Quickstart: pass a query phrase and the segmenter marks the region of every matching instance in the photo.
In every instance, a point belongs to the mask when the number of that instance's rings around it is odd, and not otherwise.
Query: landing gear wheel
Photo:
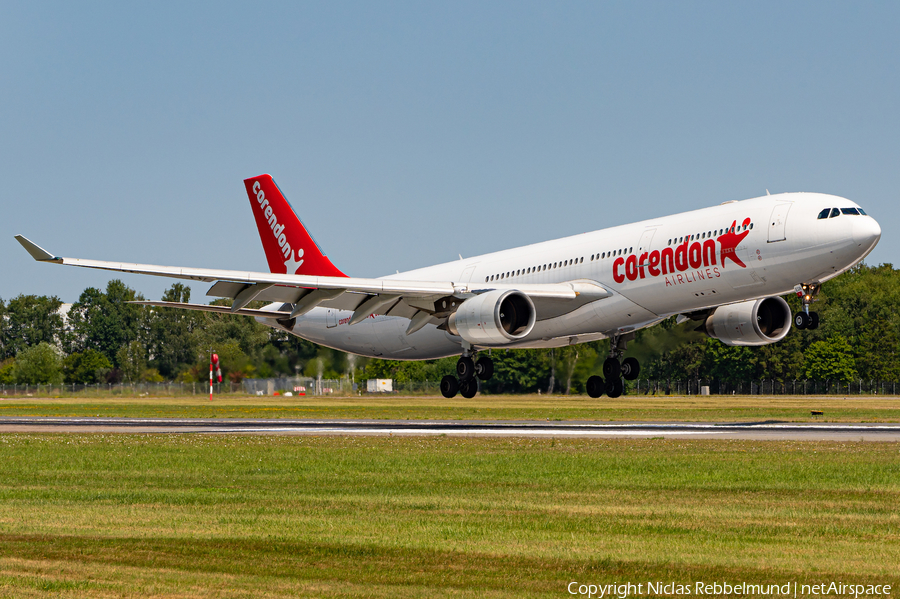
[[[808,328],[811,323],[811,319],[810,315],[805,312],[799,312],[795,315],[794,322],[795,326],[799,329],[803,330]]]
[[[611,398],[616,398],[622,395],[624,388],[624,384],[621,378],[615,378],[613,379],[607,379],[606,386],[606,394]]]
[[[633,357],[628,357],[623,360],[622,365],[622,375],[627,380],[633,380],[637,379],[640,371],[640,366],[638,360]]]
[[[598,398],[602,396],[605,390],[605,385],[604,380],[600,377],[595,375],[590,377],[587,381],[586,386],[586,390],[590,398]]]
[[[465,381],[460,384],[459,391],[461,395],[465,398],[469,399],[474,398],[477,393],[478,389],[478,383],[476,379],[472,378],[471,380]]]
[[[484,381],[489,380],[493,375],[494,371],[494,367],[492,359],[486,356],[482,356],[475,362],[475,373],[478,378]]]
[[[463,356],[458,360],[456,368],[457,374],[460,382],[467,381],[475,376],[475,364],[471,357]]]
[[[819,316],[817,312],[809,312],[810,322],[808,328],[810,330],[814,330],[818,328],[819,324]]]
[[[621,370],[621,366],[619,362],[616,358],[610,357],[605,360],[603,366],[603,375],[606,380],[616,379],[620,376]]]
[[[441,394],[448,399],[452,398],[459,392],[459,384],[456,378],[451,375],[447,375],[442,378],[440,385]]]

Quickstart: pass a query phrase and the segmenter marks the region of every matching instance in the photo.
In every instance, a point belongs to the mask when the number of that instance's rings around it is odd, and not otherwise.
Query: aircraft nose
[[[871,247],[875,245],[880,239],[882,231],[880,226],[874,218],[869,217],[855,219],[852,232],[854,241],[860,246]]]

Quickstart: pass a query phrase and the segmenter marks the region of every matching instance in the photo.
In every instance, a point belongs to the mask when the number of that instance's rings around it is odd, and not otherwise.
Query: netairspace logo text
[[[888,596],[891,592],[891,585],[859,584],[836,582],[805,583],[791,582],[780,584],[766,584],[715,582],[710,583],[701,581],[690,583],[662,582],[593,584],[572,581],[567,586],[567,591],[571,595],[594,599],[624,599],[648,595],[681,596],[761,596],[784,597],[828,596],[843,597],[878,596]]]

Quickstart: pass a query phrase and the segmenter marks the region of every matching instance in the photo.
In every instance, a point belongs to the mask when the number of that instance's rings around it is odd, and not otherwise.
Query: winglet
[[[45,262],[56,262],[61,263],[62,259],[51,254],[22,235],[16,235],[15,238],[28,252],[36,261]]]

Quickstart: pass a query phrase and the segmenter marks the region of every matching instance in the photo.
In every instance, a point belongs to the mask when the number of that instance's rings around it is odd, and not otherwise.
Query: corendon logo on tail
[[[742,268],[747,268],[736,253],[737,246],[749,233],[750,218],[746,218],[739,228],[735,219],[725,233],[715,239],[695,240],[692,244],[689,236],[679,245],[637,255],[633,254],[627,257],[618,257],[613,264],[613,278],[616,283],[622,283],[627,279],[632,281],[649,277],[665,276],[666,286],[713,278],[721,276],[718,261],[724,270],[726,260],[730,260]]]
[[[270,175],[265,174],[245,179],[244,184],[265,253],[270,272],[291,275],[346,277],[321,251],[299,218]]]
[[[278,224],[278,220],[258,181],[255,181],[252,187],[253,192],[256,193],[257,200],[259,207],[268,223],[274,237],[286,259],[285,264],[287,274],[295,274],[303,262],[304,249],[300,248],[296,249],[296,259],[294,259],[294,253],[284,233],[285,224]]]

